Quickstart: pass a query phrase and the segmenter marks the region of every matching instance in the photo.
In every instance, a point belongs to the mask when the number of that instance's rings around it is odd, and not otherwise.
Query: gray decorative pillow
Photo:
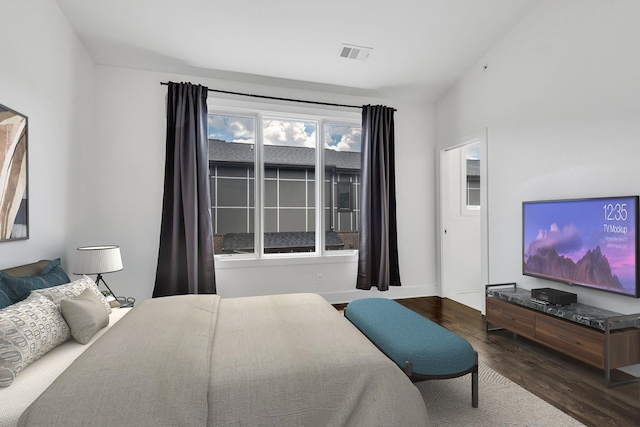
[[[71,338],[71,333],[69,328],[56,305],[42,295],[31,294],[27,299],[0,310],[0,387],[7,387],[12,383],[18,373],[52,349]]]
[[[65,298],[73,298],[79,296],[85,289],[89,288],[101,301],[106,308],[108,313],[111,313],[111,307],[94,282],[94,280],[84,274],[82,278],[67,284],[37,290],[33,290],[32,293],[37,293],[46,297],[58,306],[60,305],[60,301]]]
[[[64,318],[69,326],[71,330],[72,337],[78,342],[82,344],[87,344],[96,333],[101,329],[107,326],[109,322],[109,314],[99,298],[88,288],[75,298],[65,298],[60,301],[60,309]]]

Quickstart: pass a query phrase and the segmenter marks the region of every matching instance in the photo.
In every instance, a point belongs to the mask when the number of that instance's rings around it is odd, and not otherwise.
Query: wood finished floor
[[[588,426],[640,426],[640,383],[635,383],[608,389],[604,384],[604,372],[506,331],[486,333],[483,317],[480,312],[451,300],[437,297],[423,297],[397,300],[398,302],[467,339],[479,354],[479,361]],[[346,304],[336,304],[335,308],[343,309]],[[480,383],[480,404],[482,404],[482,387]]]

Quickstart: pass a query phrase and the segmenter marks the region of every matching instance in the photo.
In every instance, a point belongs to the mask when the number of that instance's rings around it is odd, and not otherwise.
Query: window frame
[[[325,230],[325,162],[324,155],[325,151],[324,130],[325,125],[339,125],[353,127],[361,127],[361,113],[350,109],[314,108],[259,102],[251,102],[208,97],[208,114],[214,114],[247,117],[255,120],[254,169],[254,252],[243,254],[215,254],[216,259],[229,261],[242,260],[247,261],[243,265],[259,264],[268,259],[270,263],[280,260],[289,263],[307,262],[316,259],[343,257],[353,261],[357,255],[357,249],[326,250],[325,233],[316,233],[315,252],[266,253],[264,249],[264,217],[265,189],[263,135],[264,120],[269,119],[288,121],[312,122],[317,124],[317,137],[315,151],[315,230]],[[353,211],[353,199],[351,203]]]

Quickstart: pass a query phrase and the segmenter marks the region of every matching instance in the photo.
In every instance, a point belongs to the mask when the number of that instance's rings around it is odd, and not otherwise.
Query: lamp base
[[[118,298],[109,287],[102,277],[102,274],[98,274],[96,281],[96,286],[100,287],[99,286],[100,281],[102,281],[102,282],[114,298]]]
[[[131,297],[117,297],[116,299],[120,305],[120,309],[121,308],[133,307],[135,303],[135,298]]]

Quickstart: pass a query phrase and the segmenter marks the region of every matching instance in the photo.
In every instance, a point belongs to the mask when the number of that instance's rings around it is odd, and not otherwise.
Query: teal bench
[[[472,373],[472,407],[478,408],[478,355],[468,341],[450,331],[392,300],[383,298],[367,298],[353,301],[345,308],[344,315],[352,323],[388,357],[398,365],[412,381],[452,378]]]

